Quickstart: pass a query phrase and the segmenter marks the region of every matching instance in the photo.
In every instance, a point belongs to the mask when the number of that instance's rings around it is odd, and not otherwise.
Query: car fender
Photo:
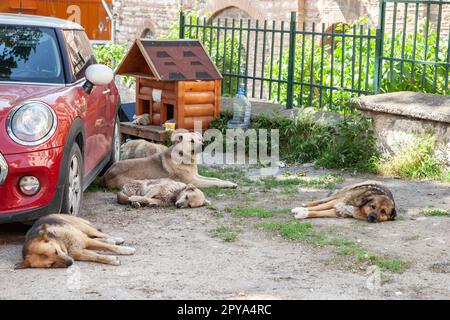
[[[74,143],[78,143],[84,158],[85,143],[85,139],[86,135],[83,121],[80,117],[76,117],[72,122],[72,124],[66,138],[66,141],[64,147],[64,151],[58,179],[58,186],[62,186],[62,185],[66,184],[67,180],[66,173],[66,167],[62,164],[68,163],[71,150]],[[77,142],[77,137],[80,137],[78,141]]]

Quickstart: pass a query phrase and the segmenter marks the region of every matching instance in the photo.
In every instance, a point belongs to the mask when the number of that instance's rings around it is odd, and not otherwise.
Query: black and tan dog
[[[102,255],[92,250],[98,250],[107,251],[121,255],[134,255],[135,249],[130,247],[120,246],[125,240],[112,237],[102,232],[86,220],[73,216],[62,214],[52,214],[37,220],[30,230],[26,234],[22,253],[23,257],[23,261],[15,266],[16,269],[35,268],[66,268],[72,265],[74,260],[83,261],[89,261],[113,265],[120,265],[119,259],[115,256]]]
[[[329,217],[350,217],[371,222],[382,222],[396,219],[396,214],[395,203],[391,191],[379,183],[374,181],[368,181],[344,188],[333,193],[328,197],[316,201],[308,202],[297,208],[291,209],[297,219]]]

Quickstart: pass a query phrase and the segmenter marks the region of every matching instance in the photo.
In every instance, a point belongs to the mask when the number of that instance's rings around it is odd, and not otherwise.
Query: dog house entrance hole
[[[174,105],[170,104],[166,104],[167,116],[167,120],[173,120],[175,119],[174,114]]]

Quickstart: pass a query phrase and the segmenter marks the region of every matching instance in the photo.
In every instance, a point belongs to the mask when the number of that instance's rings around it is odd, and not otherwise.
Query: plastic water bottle
[[[237,93],[233,100],[233,118],[228,123],[228,128],[248,128],[250,124],[251,116],[251,104],[247,97],[246,92],[245,86],[242,82]]]

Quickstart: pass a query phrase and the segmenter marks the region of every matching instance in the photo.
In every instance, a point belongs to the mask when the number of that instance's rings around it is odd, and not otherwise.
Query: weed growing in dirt
[[[450,209],[445,210],[447,209],[435,208],[431,208],[420,211],[420,214],[432,216],[441,216],[450,217]]]
[[[412,143],[401,150],[394,156],[379,160],[377,168],[379,174],[392,176],[397,176],[414,179],[426,178],[435,179],[446,180],[448,173],[445,169],[443,164],[437,159],[434,153],[435,143],[435,137],[431,134],[425,134],[421,135],[417,135]]]
[[[85,191],[86,192],[106,192],[111,191],[101,185],[99,180],[98,178],[94,180]]]
[[[438,263],[434,264],[430,267],[431,271],[438,273],[450,273],[450,263],[446,262],[448,263]]]
[[[261,179],[266,189],[270,189],[279,187],[300,186],[310,188],[317,188],[334,189],[337,184],[341,183],[345,180],[341,175],[331,174],[321,175],[321,176],[308,179],[309,178],[291,178],[287,177],[280,179],[273,177],[267,177]]]
[[[206,208],[210,211],[213,216],[217,218],[223,218],[224,216],[224,214],[218,209],[212,205],[208,205]]]
[[[238,234],[240,230],[225,226],[222,225],[210,231],[211,236],[217,238],[221,239],[226,242],[232,242],[236,241]]]
[[[287,239],[297,241],[303,241],[319,247],[324,246],[332,246],[336,248],[338,255],[351,257],[358,262],[362,262],[371,265],[376,265],[382,269],[394,272],[401,272],[409,267],[409,263],[398,259],[392,259],[377,255],[364,249],[362,246],[350,239],[339,237],[328,237],[322,232],[315,229],[311,223],[307,222],[300,222],[293,220],[285,222],[260,222],[255,225],[256,228],[268,230],[279,234]]]

